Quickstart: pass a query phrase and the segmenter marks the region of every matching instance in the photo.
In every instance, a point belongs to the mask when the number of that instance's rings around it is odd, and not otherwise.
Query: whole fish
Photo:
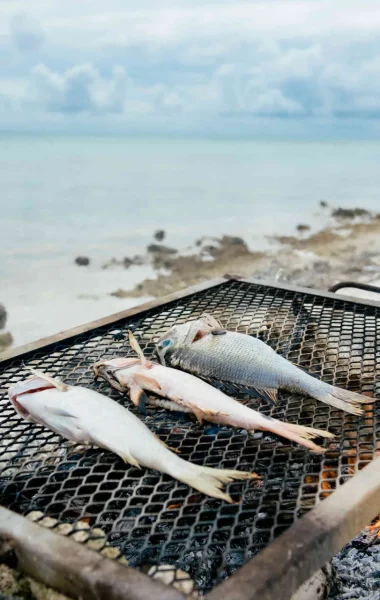
[[[278,389],[284,389],[289,391],[308,395],[322,402],[355,415],[362,415],[361,403],[370,403],[371,399],[354,392],[336,387],[315,378],[300,369],[277,353],[262,341],[246,334],[228,331],[212,316],[204,315],[200,319],[182,324],[173,326],[161,337],[156,346],[156,352],[162,364],[167,363],[174,367],[205,377],[212,377],[237,384],[253,387],[269,396],[275,403]]]
[[[334,438],[331,433],[294,424],[285,423],[262,414],[244,405],[203,381],[187,373],[151,362],[145,358],[141,349],[130,332],[130,341],[132,346],[139,355],[139,359],[129,358],[121,358],[109,359],[96,363],[94,367],[95,375],[103,378],[120,391],[129,390],[132,402],[137,406],[144,406],[146,402],[173,410],[193,413],[199,421],[206,420],[221,425],[228,425],[245,429],[251,432],[257,429],[274,433],[303,445],[317,453],[323,453],[324,449],[310,440],[316,437]],[[144,390],[152,392],[163,399],[147,399]]]
[[[83,444],[91,444],[114,452],[126,462],[138,468],[144,466],[167,474],[209,496],[233,502],[230,495],[222,491],[223,484],[233,480],[258,479],[257,474],[232,470],[222,470],[196,465],[182,459],[174,453],[131,412],[108,397],[86,388],[67,385],[42,373],[35,371],[35,376],[14,385],[9,391],[9,397],[17,413],[29,422],[44,425],[56,433],[70,440]]]

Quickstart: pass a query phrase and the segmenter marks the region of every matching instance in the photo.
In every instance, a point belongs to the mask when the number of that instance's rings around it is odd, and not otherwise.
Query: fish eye
[[[173,344],[173,340],[169,339],[165,339],[167,340],[163,340],[160,345],[161,348],[165,348]]]

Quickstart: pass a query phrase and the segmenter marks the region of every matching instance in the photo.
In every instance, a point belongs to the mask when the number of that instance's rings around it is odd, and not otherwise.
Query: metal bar
[[[350,296],[346,296],[314,289],[292,286],[270,281],[226,275],[225,277],[213,279],[202,283],[136,306],[131,308],[65,331],[7,351],[0,354],[0,365],[9,360],[46,347],[55,343],[66,340],[99,327],[113,323],[123,319],[135,316],[168,303],[181,299],[196,293],[210,289],[228,281],[241,281],[247,283],[293,292],[306,294],[324,298],[339,299],[345,302],[350,302],[367,306],[379,307],[380,303],[374,301],[366,300]]]
[[[337,284],[329,288],[329,292],[335,293],[337,291],[341,289],[351,288],[366,291],[373,293],[380,294],[380,287],[372,285],[365,283],[357,282],[345,281]]]
[[[98,600],[153,600],[184,600],[184,596],[173,588],[151,579],[142,573],[105,557],[71,540],[46,529],[0,506],[0,560],[5,562],[49,586],[75,599]]]
[[[312,288],[307,288],[288,285],[271,281],[261,280],[250,278],[240,278],[237,280],[244,282],[260,286],[292,292],[305,294],[323,298],[328,298],[334,300],[340,300],[346,303],[353,303],[366,306],[371,306],[379,308],[380,302],[378,302],[357,297],[341,295]]]
[[[96,328],[111,324],[123,319],[138,315],[157,307],[186,297],[205,290],[213,288],[226,282],[226,278],[219,278],[204,282],[201,284],[189,287],[174,293],[136,306],[127,310],[112,314],[108,316],[65,331],[10,350],[0,354],[0,365],[9,360],[48,346],[61,341],[66,340],[84,333]]]
[[[380,512],[380,456],[293,525],[282,535],[239,570],[236,574],[216,587],[206,596],[207,600],[277,600],[289,600],[298,588],[358,533]]]

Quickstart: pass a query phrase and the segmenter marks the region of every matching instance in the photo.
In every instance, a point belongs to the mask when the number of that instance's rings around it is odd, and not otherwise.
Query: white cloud
[[[23,13],[19,13],[12,16],[10,20],[10,31],[12,40],[14,44],[19,50],[27,52],[38,49],[44,40],[44,35],[41,27],[38,21],[27,14]]]
[[[1,0],[0,5],[0,94],[4,122],[8,113],[25,114],[25,119],[61,118],[66,120],[92,117],[95,123],[113,116],[121,120],[133,119],[135,114],[167,119],[169,115],[180,115],[191,122],[195,115],[201,115],[210,122],[226,114],[236,116],[329,116],[354,115],[373,116],[380,112],[380,5],[378,0],[193,0],[140,0],[137,6],[132,0],[116,0],[81,2],[74,0],[33,0],[33,20],[28,0]]]
[[[66,114],[87,112],[96,114],[121,113],[125,110],[126,87],[127,81],[125,70],[121,67],[114,67],[110,78],[102,78],[94,67],[87,64],[83,64],[71,68],[60,74],[54,72],[44,65],[38,65],[33,69],[31,79],[32,98],[37,106],[43,107],[49,112],[54,112]]]

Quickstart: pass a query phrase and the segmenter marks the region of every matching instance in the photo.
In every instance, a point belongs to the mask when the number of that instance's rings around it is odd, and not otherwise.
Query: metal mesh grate
[[[228,282],[126,319],[88,332],[5,363],[0,378],[0,487],[2,504],[22,514],[38,511],[63,523],[79,524],[100,551],[104,546],[117,548],[132,566],[141,567],[151,564],[173,564],[190,573],[199,589],[206,591],[234,572],[303,514],[369,462],[380,447],[379,409],[368,404],[364,418],[354,417],[306,397],[280,392],[278,405],[274,407],[251,390],[214,382],[229,394],[266,414],[291,422],[329,430],[339,436],[323,457],[315,456],[298,446],[270,434],[257,433],[253,436],[242,430],[197,423],[185,414],[149,408],[145,423],[171,446],[179,449],[182,457],[195,463],[218,467],[252,469],[264,477],[262,483],[238,482],[228,485],[234,499],[242,499],[241,504],[231,505],[206,497],[160,473],[128,467],[112,453],[96,449],[86,449],[70,444],[42,427],[28,425],[16,415],[7,398],[7,387],[26,375],[22,362],[56,375],[69,384],[89,386],[130,407],[128,398],[111,389],[105,382],[93,383],[92,364],[103,356],[132,355],[126,336],[128,327],[134,331],[147,356],[152,355],[155,340],[173,324],[197,318],[205,311],[212,313],[229,329],[258,335],[277,351],[308,371],[330,383],[372,395],[379,391],[380,355],[376,347],[380,334],[380,308],[238,281]],[[77,527],[67,527],[67,534],[79,537]]]

